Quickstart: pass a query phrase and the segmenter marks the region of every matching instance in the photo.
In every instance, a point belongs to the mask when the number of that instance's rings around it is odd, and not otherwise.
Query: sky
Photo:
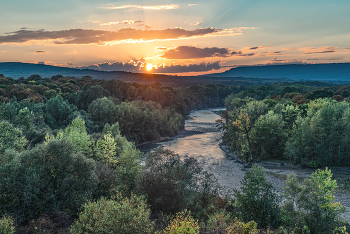
[[[339,63],[350,62],[350,0],[344,0],[218,0],[214,1],[204,0],[179,0],[175,1],[139,0],[120,1],[104,0],[30,0],[0,0],[0,62],[24,62],[110,71],[115,70],[119,71],[160,73],[182,75],[195,75],[222,72],[236,66],[299,63]]]

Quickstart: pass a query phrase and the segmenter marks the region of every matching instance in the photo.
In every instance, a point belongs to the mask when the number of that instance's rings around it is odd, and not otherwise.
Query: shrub
[[[45,234],[49,233],[56,234],[61,234],[68,233],[68,228],[71,224],[72,222],[70,216],[70,215],[63,211],[55,210],[54,211],[41,215],[40,217],[34,220],[29,221],[27,225],[18,227],[16,232],[23,234]]]
[[[183,160],[180,159],[180,156],[167,149],[160,148],[153,152],[148,154],[146,160],[146,167],[137,184],[139,193],[140,192],[147,195],[148,201],[154,211],[161,211],[165,213],[176,213],[185,208],[193,202],[194,189],[196,184],[195,175],[200,171],[197,161],[191,158]]]
[[[226,229],[227,233],[228,234],[256,234],[258,233],[257,224],[256,222],[252,221],[245,223],[235,218],[234,222],[230,227]]]
[[[150,233],[153,229],[153,222],[149,220],[150,214],[150,210],[143,197],[132,194],[130,198],[123,198],[120,194],[116,194],[115,200],[107,200],[103,198],[96,202],[91,202],[84,205],[84,210],[79,215],[79,217],[71,227],[70,230],[72,234],[99,233],[121,233],[125,234],[144,233]]]
[[[199,229],[198,222],[194,220],[191,216],[189,211],[185,210],[185,211],[177,213],[175,217],[173,218],[168,226],[163,233],[168,234],[195,234],[199,233]]]
[[[269,225],[276,227],[279,223],[279,198],[275,192],[273,186],[266,180],[265,173],[263,168],[254,164],[252,168],[246,174],[241,184],[242,184],[241,191],[235,190],[234,194],[236,198],[236,206],[244,222],[248,222],[253,220],[258,223],[258,227],[265,227]]]
[[[11,217],[5,214],[0,220],[0,234],[13,234],[15,230],[14,221]]]
[[[70,142],[63,140],[50,140],[47,145],[43,144],[39,145],[31,150],[23,152],[17,156],[7,165],[0,167],[0,215],[6,213],[10,214],[18,223],[36,218],[45,212],[55,209],[65,210],[70,212],[74,212],[91,197],[93,189],[97,182],[97,178],[95,166],[95,162],[85,157],[80,153],[76,154],[72,153],[74,147]]]
[[[288,219],[283,219],[284,224],[289,226],[294,225],[301,230],[305,225],[309,228],[311,233],[329,233],[340,226],[337,220],[338,216],[345,211],[345,207],[338,202],[334,202],[335,198],[334,197],[336,187],[337,189],[337,184],[336,180],[332,180],[332,172],[326,168],[325,170],[318,170],[312,174],[311,178],[304,180],[304,184],[300,184],[294,175],[288,177],[285,187],[285,197],[288,202],[282,207],[282,211]]]

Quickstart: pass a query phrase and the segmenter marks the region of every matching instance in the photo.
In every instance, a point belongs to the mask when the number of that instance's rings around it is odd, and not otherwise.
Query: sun
[[[148,63],[146,66],[146,70],[149,71],[151,71],[153,69],[153,65]]]

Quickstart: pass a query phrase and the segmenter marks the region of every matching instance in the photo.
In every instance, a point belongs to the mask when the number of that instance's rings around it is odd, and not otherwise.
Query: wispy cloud
[[[230,56],[230,52],[228,48],[219,48],[215,47],[209,48],[208,47],[204,48],[200,48],[188,46],[179,46],[179,47],[169,50],[166,52],[161,56],[162,58],[171,59],[191,59],[196,58],[217,57],[226,57]]]
[[[332,53],[336,52],[337,47],[333,47],[323,46],[322,47],[316,48],[311,47],[307,47],[299,48],[299,51],[304,51],[303,55],[304,54],[319,54],[328,53]]]
[[[201,22],[190,23],[188,22],[184,22],[184,24],[189,24],[191,26],[196,26],[201,25]]]
[[[122,24],[133,24],[138,23],[142,23],[145,21],[139,20],[122,20],[124,21],[111,22],[100,24],[100,26],[108,26]]]
[[[193,30],[188,30],[180,28],[157,30],[145,30],[130,28],[126,28],[115,31],[84,29],[72,29],[57,31],[51,31],[39,30],[35,31],[31,30],[20,30],[4,36],[0,36],[0,44],[9,43],[23,43],[33,41],[37,43],[41,41],[44,42],[53,42],[56,44],[97,44],[108,45],[124,43],[137,43],[155,41],[177,40],[182,39],[186,39],[198,37],[227,36],[241,35],[245,29],[254,29],[256,28],[239,27],[241,28],[224,29],[204,28]]]
[[[131,5],[113,6],[102,7],[100,8],[107,9],[125,9],[132,8],[142,10],[167,10],[176,9],[180,7],[180,5],[176,4],[167,4],[165,5],[157,5],[151,6],[135,5]]]
[[[232,51],[231,54],[233,56],[254,56],[257,54],[253,53],[244,53],[241,51]]]
[[[271,60],[265,61],[267,65],[268,64],[276,64],[274,65],[279,64],[305,64],[309,63],[302,60],[293,58],[294,59],[279,59],[275,57]]]

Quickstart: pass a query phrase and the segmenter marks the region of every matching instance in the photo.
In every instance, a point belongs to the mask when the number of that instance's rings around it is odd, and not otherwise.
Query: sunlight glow
[[[153,69],[153,65],[151,64],[147,64],[146,66],[146,70],[149,71],[151,71]]]

